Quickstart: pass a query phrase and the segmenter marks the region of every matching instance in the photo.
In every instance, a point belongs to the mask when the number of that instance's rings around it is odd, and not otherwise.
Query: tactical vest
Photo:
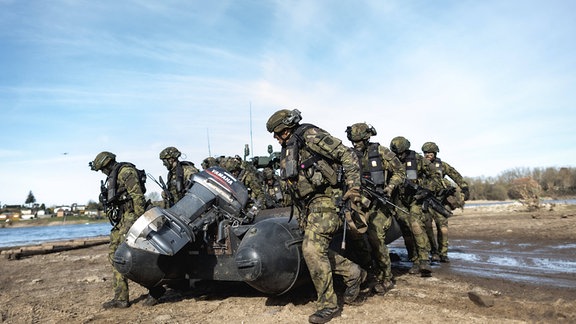
[[[435,169],[436,167],[436,172],[438,172],[439,173],[441,178],[445,177],[444,176],[443,171],[443,166],[442,162],[440,158],[435,158],[434,162],[433,162]]]
[[[184,179],[184,170],[183,165],[192,167],[192,168],[196,169],[193,163],[188,161],[179,161],[176,165],[174,169],[170,170],[168,174],[168,178],[171,184],[175,188],[179,198],[183,196],[185,191],[186,191],[190,181],[190,179]]]
[[[310,128],[317,127],[311,124],[302,124],[294,130],[292,135],[286,144],[282,149],[281,158],[284,163],[280,171],[282,179],[286,181],[299,199],[306,199],[312,192],[324,191],[330,187],[334,186],[338,183],[338,179],[336,171],[333,165],[337,167],[333,161],[308,147],[303,137],[304,132]]]
[[[367,150],[368,164],[362,166],[363,158],[359,159],[361,164],[362,176],[369,179],[377,186],[386,186],[386,177],[383,166],[383,162],[380,154],[378,149],[380,145],[379,143],[369,143]]]
[[[411,150],[408,154],[404,160],[405,165],[406,169],[406,178],[414,182],[418,179],[418,163],[416,155],[416,152]]]
[[[146,174],[144,170],[140,170],[136,168],[134,164],[126,162],[118,162],[114,167],[112,171],[106,180],[108,184],[107,189],[107,195],[108,197],[107,201],[111,203],[112,205],[119,206],[126,202],[131,200],[131,197],[127,194],[127,190],[124,185],[118,186],[117,180],[119,172],[122,168],[126,166],[131,167],[135,169],[138,177],[138,182],[143,195],[146,191],[145,185],[146,179]]]

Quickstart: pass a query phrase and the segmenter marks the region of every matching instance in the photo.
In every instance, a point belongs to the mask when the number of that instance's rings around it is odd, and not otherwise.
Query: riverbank
[[[169,289],[156,306],[148,307],[143,305],[147,290],[131,282],[130,287],[131,308],[103,310],[100,304],[112,298],[111,271],[106,244],[87,248],[26,257],[17,260],[0,259],[0,322],[5,323],[191,323],[306,323],[309,315],[314,312],[314,290],[308,286],[299,288],[281,296],[270,296],[262,294],[242,283],[210,282],[198,282],[194,289],[184,291]],[[477,276],[473,272],[458,274],[450,270],[462,266],[455,257],[452,263],[436,265],[432,277],[426,278],[407,274],[405,267],[393,267],[397,287],[383,296],[371,296],[362,306],[344,306],[342,315],[329,323],[381,323],[385,322],[406,323],[576,323],[576,287],[559,289],[537,282],[516,282],[500,277]],[[576,206],[559,205],[552,209],[529,212],[513,207],[507,210],[494,210],[490,208],[465,209],[463,214],[450,218],[450,237],[498,242],[503,239],[512,240],[519,246],[526,244],[566,244],[573,246],[576,241]],[[517,245],[507,246],[490,245],[486,249],[513,249]],[[338,294],[342,295],[343,289],[336,279]],[[576,262],[573,258],[565,262]]]
[[[106,223],[109,221],[106,219],[97,219],[89,217],[81,216],[68,216],[65,218],[59,217],[43,218],[39,218],[27,220],[16,220],[6,221],[1,224],[3,228],[16,228],[23,227],[46,226],[69,225],[78,224],[89,224]]]

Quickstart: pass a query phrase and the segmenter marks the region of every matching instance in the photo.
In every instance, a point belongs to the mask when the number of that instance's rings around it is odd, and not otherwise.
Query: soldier
[[[437,157],[439,150],[438,146],[433,142],[427,142],[423,144],[422,149],[425,158],[432,163],[442,179],[442,189],[436,193],[441,202],[451,210],[464,207],[464,200],[469,200],[469,188],[467,183],[458,171],[449,164]],[[432,209],[430,221],[426,223],[428,237],[431,243],[431,249],[432,261],[449,262],[448,251],[448,218]],[[459,186],[464,199],[460,195],[452,185],[452,183],[444,177],[447,176]],[[437,237],[433,235],[432,221],[433,219],[436,227]]]
[[[248,190],[250,198],[250,200],[247,207],[257,206],[261,206],[264,199],[264,194],[262,188],[262,184],[255,168],[251,164],[243,162],[240,156],[237,155],[233,157],[220,157],[219,165],[231,173],[235,178],[243,183]]]
[[[202,161],[201,165],[203,169],[204,170],[205,170],[211,167],[216,166],[218,165],[218,161],[213,157],[207,157]]]
[[[168,147],[160,152],[159,157],[168,171],[167,180],[167,189],[161,193],[164,200],[165,209],[172,206],[184,196],[191,182],[191,176],[199,171],[192,162],[179,160],[181,153],[176,147]]]
[[[282,109],[271,115],[266,124],[267,130],[274,135],[282,147],[280,166],[281,176],[287,184],[287,190],[292,197],[291,201],[299,212],[298,220],[303,233],[302,251],[317,293],[317,311],[309,317],[309,323],[325,323],[342,314],[333,287],[332,273],[342,275],[347,288],[344,294],[344,303],[351,304],[359,303],[360,286],[366,278],[366,271],[352,261],[329,249],[329,245],[335,235],[340,231],[343,224],[337,205],[340,198],[356,206],[360,201],[360,174],[357,156],[338,139],[332,136],[324,130],[310,124],[300,124],[302,114],[297,110]],[[349,189],[342,196],[342,186],[338,181],[334,163],[342,165],[346,184]]]
[[[263,190],[265,198],[264,201],[264,208],[276,208],[284,206],[285,199],[284,198],[284,190],[280,178],[275,174],[273,169],[269,167],[265,167],[262,172],[264,180],[264,190]]]
[[[413,262],[413,266],[408,273],[415,274],[419,273],[423,276],[428,276],[432,273],[429,264],[430,243],[425,231],[425,222],[428,215],[422,211],[423,198],[430,188],[433,191],[440,187],[440,177],[435,171],[431,163],[421,155],[410,149],[410,142],[401,135],[392,139],[390,147],[404,165],[406,170],[406,180],[404,184],[400,189],[398,201],[406,207],[409,211],[409,215],[402,213],[396,213],[397,220],[402,230],[409,256]]]
[[[348,139],[353,143],[354,149],[359,158],[362,178],[362,186],[371,188],[371,192],[375,192],[389,200],[397,187],[404,183],[406,175],[405,169],[394,153],[378,143],[369,142],[370,137],[377,134],[375,128],[364,123],[356,123],[346,129]],[[367,213],[368,227],[367,234],[375,263],[371,276],[377,280],[372,289],[378,294],[384,294],[394,286],[389,253],[386,243],[386,232],[392,224],[392,218],[395,212],[391,208],[392,206],[372,197],[368,196],[370,200]],[[371,259],[368,248],[362,246],[364,239],[353,241],[361,246],[355,248],[360,256],[362,265],[371,264]]]
[[[89,165],[93,171],[100,171],[107,176],[106,182],[102,181],[100,199],[113,226],[110,235],[109,258],[111,262],[118,247],[125,239],[126,234],[137,218],[144,213],[149,203],[145,199],[145,173],[138,170],[134,164],[125,162],[116,162],[116,156],[112,153],[104,151],[98,154]],[[114,290],[114,298],[103,304],[103,308],[126,308],[130,306],[129,297],[128,280],[113,267],[113,276],[112,283]],[[158,299],[164,292],[164,287],[150,290],[144,304],[150,306],[155,305]]]

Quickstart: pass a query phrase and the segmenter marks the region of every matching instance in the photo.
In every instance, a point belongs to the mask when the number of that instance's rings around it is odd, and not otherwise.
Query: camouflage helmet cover
[[[217,166],[218,164],[217,160],[213,157],[207,157],[202,161],[201,165],[203,169],[206,169],[213,166]]]
[[[92,162],[89,162],[89,165],[93,171],[97,171],[101,170],[105,167],[111,162],[115,161],[116,157],[116,155],[112,153],[107,151],[102,151],[104,152],[101,152],[96,156]]]
[[[284,109],[278,111],[271,115],[266,124],[266,127],[269,133],[276,133],[281,131],[287,128],[291,128],[297,125],[302,119],[300,111],[296,109],[292,110]]]
[[[227,157],[222,160],[224,161],[220,161],[220,165],[224,167],[227,170],[231,172],[241,170],[242,164],[242,159],[237,156],[233,157]]]
[[[422,152],[426,153],[431,152],[435,153],[439,153],[439,147],[433,142],[427,142],[423,144],[422,148]]]
[[[346,130],[348,139],[353,142],[361,141],[364,140],[368,140],[372,136],[376,135],[377,133],[374,127],[365,123],[357,123],[350,126],[348,126]]]
[[[180,157],[181,156],[181,152],[176,148],[171,146],[166,148],[160,152],[159,157],[161,159],[165,159],[172,158],[176,159]]]
[[[410,142],[405,138],[401,136],[396,136],[398,137],[393,138],[390,144],[390,148],[394,153],[398,154],[402,153],[410,148]]]

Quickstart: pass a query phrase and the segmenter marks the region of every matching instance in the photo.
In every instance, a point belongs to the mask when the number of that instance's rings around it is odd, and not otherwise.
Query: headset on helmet
[[[89,162],[89,167],[90,165],[91,170],[96,171],[102,170],[104,168],[110,163],[116,160],[116,155],[110,152],[104,151],[98,154],[92,162]]]
[[[364,140],[368,140],[371,136],[375,136],[377,133],[374,127],[368,124],[364,123],[358,123],[348,126],[346,130],[348,139],[353,142],[356,142]]]
[[[286,109],[282,109],[274,113],[268,120],[266,125],[268,132],[273,133],[279,132],[287,128],[291,128],[299,124],[300,121],[302,120],[301,113],[298,109],[290,110]]]

